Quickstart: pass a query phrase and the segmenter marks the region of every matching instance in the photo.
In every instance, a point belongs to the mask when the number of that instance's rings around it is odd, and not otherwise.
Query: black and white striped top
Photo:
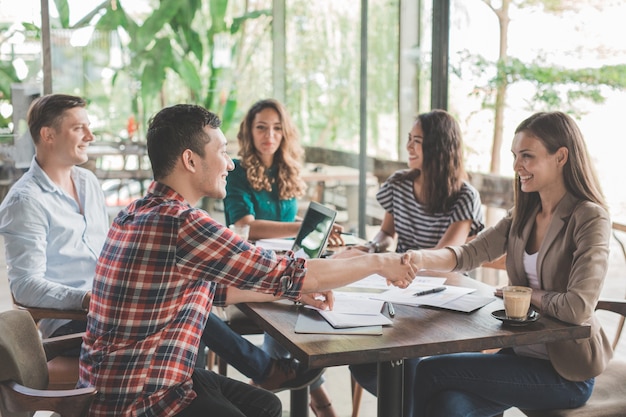
[[[417,202],[413,189],[413,183],[411,179],[396,180],[397,176],[406,171],[397,171],[380,188],[376,196],[378,201],[385,210],[394,216],[394,225],[398,238],[396,252],[404,252],[411,249],[425,249],[435,247],[450,225],[455,222],[472,219],[470,235],[475,235],[484,228],[481,200],[478,192],[470,183],[464,182],[456,201],[449,211],[442,213],[428,213],[423,205]]]

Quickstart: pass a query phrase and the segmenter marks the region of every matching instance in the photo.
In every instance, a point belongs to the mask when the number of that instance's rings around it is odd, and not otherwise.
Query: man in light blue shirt
[[[96,263],[108,231],[109,223],[104,197],[99,182],[93,173],[77,166],[88,161],[87,148],[94,139],[85,107],[86,103],[82,98],[59,94],[39,97],[31,106],[28,115],[29,129],[37,150],[29,169],[12,187],[0,206],[0,233],[4,238],[10,288],[16,301],[26,306],[77,310],[88,308]],[[67,320],[44,319],[39,323],[44,338],[84,329],[85,323],[71,323]],[[68,330],[59,329],[63,326],[69,326]]]

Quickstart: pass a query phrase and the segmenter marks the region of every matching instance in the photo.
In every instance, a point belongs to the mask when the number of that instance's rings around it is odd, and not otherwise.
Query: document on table
[[[394,288],[383,293],[373,296],[381,300],[391,302],[395,304],[402,304],[416,306],[424,306],[435,307],[464,312],[471,312],[495,300],[495,296],[485,296],[474,294],[475,289],[471,288],[445,285],[446,290],[442,291],[418,296],[413,295],[417,292],[414,288],[409,287],[405,289]],[[420,290],[432,289],[436,287],[426,288],[422,286]]]
[[[344,293],[335,293],[335,300],[333,310],[322,310],[316,309],[310,306],[305,306],[311,309],[318,310],[320,315],[330,324],[335,328],[343,328],[386,325],[393,325],[392,321],[387,317],[381,313],[385,301],[368,298],[372,294]]]
[[[360,280],[348,285],[347,288],[353,289],[355,288],[378,289],[387,290],[394,287],[387,285],[386,279],[382,276],[378,274],[372,274]],[[447,278],[438,277],[416,276],[408,288],[431,287],[435,287],[444,284]]]
[[[425,305],[439,307],[464,295],[475,291],[475,289],[462,287],[450,286],[446,286],[444,291],[423,295],[416,296],[415,294],[420,291],[435,288],[432,285],[429,289],[423,286],[417,289],[410,286],[404,289],[398,288],[394,288],[375,296],[378,299],[394,303],[414,306]]]

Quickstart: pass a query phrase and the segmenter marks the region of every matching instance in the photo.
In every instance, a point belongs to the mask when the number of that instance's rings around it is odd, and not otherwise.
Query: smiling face
[[[418,120],[414,125],[408,136],[406,147],[408,154],[408,167],[411,169],[422,169],[423,161],[423,152],[422,147],[424,134],[421,126]]]
[[[252,134],[254,146],[257,153],[265,166],[268,167],[272,164],[274,155],[281,145],[283,138],[282,122],[278,113],[273,108],[265,108],[256,114],[252,123]]]
[[[89,143],[93,141],[94,137],[89,127],[90,123],[85,109],[81,107],[75,107],[64,111],[63,116],[59,125],[54,127],[45,127],[41,129],[42,136],[42,140],[49,144],[52,150],[59,160],[68,166],[79,165],[87,162],[88,158],[87,150]]]
[[[211,140],[204,147],[205,154],[201,161],[202,174],[200,177],[201,194],[213,198],[223,199],[226,195],[226,179],[228,172],[234,169],[234,165],[226,150],[227,141],[220,128],[215,129],[205,125],[204,129]]]
[[[565,148],[558,149],[554,154],[550,154],[541,140],[525,131],[521,131],[514,136],[512,147],[512,151],[514,158],[514,170],[519,179],[521,191],[526,192],[537,192],[541,193],[550,189],[563,186],[563,179],[562,168],[566,155]]]

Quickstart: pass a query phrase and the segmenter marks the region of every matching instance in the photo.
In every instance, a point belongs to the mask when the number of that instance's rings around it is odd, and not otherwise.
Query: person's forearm
[[[300,222],[283,222],[263,220],[255,220],[250,223],[250,228],[249,237],[252,241],[261,239],[276,238],[282,238],[295,237],[300,227]]]
[[[250,290],[243,290],[235,287],[229,286],[227,289],[227,293],[225,303],[227,305],[231,305],[244,302],[260,302],[275,301],[281,298],[273,295]]]
[[[386,254],[366,254],[348,258],[332,259],[312,259],[307,261],[307,273],[303,283],[302,292],[324,291],[344,286],[375,273],[379,274],[390,280],[406,280],[406,283],[410,283],[417,273],[417,268],[410,262],[402,262],[403,254],[388,253]],[[409,255],[403,256],[408,259]]]
[[[446,248],[440,249],[426,249],[417,251],[421,260],[417,262],[421,269],[446,272],[452,271],[457,266],[457,261],[455,253],[451,250]]]

